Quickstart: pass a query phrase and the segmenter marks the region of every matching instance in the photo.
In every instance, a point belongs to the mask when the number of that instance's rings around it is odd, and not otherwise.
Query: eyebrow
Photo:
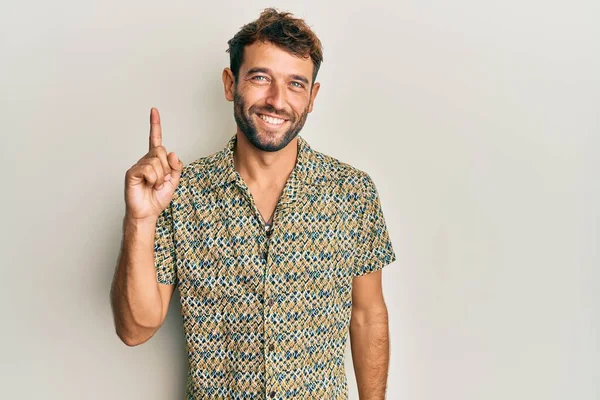
[[[256,68],[252,68],[247,72],[247,76],[248,75],[256,73],[263,73],[272,74],[272,72],[269,68],[259,67],[254,67]],[[294,74],[289,75],[289,76],[306,84],[307,85],[309,85],[309,80],[305,77],[302,75]]]

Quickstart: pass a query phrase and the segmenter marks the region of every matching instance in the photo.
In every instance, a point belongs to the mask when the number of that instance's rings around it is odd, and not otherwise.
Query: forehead
[[[242,75],[252,68],[262,67],[271,69],[274,74],[288,75],[291,74],[300,74],[305,76],[309,79],[312,77],[313,67],[312,59],[308,56],[304,58],[297,57],[271,43],[260,42],[256,42],[251,45],[246,46],[244,50],[244,58],[243,63],[240,67]]]

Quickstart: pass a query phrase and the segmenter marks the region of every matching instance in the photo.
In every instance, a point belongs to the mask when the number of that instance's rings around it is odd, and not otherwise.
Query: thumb
[[[179,159],[173,151],[167,155],[167,160],[171,169],[171,181],[174,185],[176,187],[179,181],[183,167],[183,163]]]

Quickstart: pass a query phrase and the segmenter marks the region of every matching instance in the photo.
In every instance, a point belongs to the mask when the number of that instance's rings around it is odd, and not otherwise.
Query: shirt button
[[[268,252],[264,251],[262,253],[262,257],[265,261],[267,258],[267,253]]]
[[[275,397],[275,392],[273,391],[270,392],[270,397],[273,398]]]
[[[272,298],[268,300],[268,304],[269,306],[273,306],[274,302],[274,301]]]
[[[274,351],[274,346],[272,343],[269,347],[269,351]]]

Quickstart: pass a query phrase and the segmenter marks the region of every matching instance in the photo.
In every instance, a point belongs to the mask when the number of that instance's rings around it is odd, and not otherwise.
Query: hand
[[[149,152],[127,171],[125,178],[125,189],[126,217],[137,219],[156,219],[163,210],[168,206],[179,183],[183,164],[173,151],[168,154],[162,143],[162,134],[159,111],[152,107],[150,115],[150,125]]]

